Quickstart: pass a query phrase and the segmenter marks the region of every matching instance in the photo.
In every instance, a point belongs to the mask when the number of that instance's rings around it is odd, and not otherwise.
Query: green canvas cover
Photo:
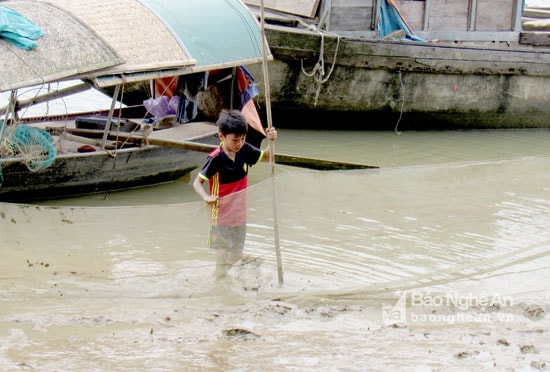
[[[153,11],[165,24],[172,32],[174,36],[197,62],[196,68],[218,65],[235,65],[261,61],[262,53],[262,37],[258,22],[243,3],[237,0],[139,0],[143,4]]]

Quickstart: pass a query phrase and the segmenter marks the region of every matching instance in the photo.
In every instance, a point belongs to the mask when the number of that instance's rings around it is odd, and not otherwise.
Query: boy
[[[265,152],[245,142],[248,127],[245,119],[238,110],[227,111],[223,110],[220,115],[217,123],[219,127],[219,137],[222,142],[218,148],[210,153],[205,164],[195,179],[193,185],[195,190],[211,208],[209,243],[211,248],[217,248],[216,279],[222,279],[233,265],[242,258],[246,233],[246,222],[247,216],[246,195],[248,168],[263,160],[269,160],[269,147]],[[272,127],[267,133],[267,138],[274,141],[277,137],[277,131]],[[205,180],[209,181],[209,194],[203,186]]]

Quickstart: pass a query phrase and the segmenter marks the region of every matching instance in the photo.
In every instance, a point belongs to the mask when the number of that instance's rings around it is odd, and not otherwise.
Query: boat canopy
[[[123,62],[112,47],[102,39],[90,28],[83,24],[66,12],[50,4],[37,1],[5,1],[0,4],[5,7],[17,12],[44,31],[45,35],[34,41],[39,45],[31,50],[26,50],[1,37],[0,39],[0,91],[7,91],[63,79],[116,65]]]
[[[3,6],[15,10],[45,31],[45,35],[37,40],[38,47],[28,51],[19,48],[5,40],[0,39],[0,91],[68,79],[80,79],[91,81],[98,87],[110,86],[126,82],[139,81],[262,62],[262,36],[258,20],[240,0],[82,0],[9,0],[1,2]]]

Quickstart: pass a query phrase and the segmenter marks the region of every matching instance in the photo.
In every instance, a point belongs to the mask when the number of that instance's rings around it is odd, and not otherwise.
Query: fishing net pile
[[[10,98],[8,109],[0,120],[0,157],[5,158],[16,158],[21,159],[24,165],[32,172],[39,171],[51,166],[57,155],[57,142],[48,131],[36,125],[26,124],[26,122],[39,123],[48,123],[53,121],[67,125],[67,105],[63,98],[41,103],[22,109],[15,113],[15,103],[17,99],[25,100],[34,99],[39,96],[59,89],[59,84],[55,88],[48,84],[30,88],[21,92],[13,92]]]
[[[37,171],[49,167],[55,159],[57,151],[50,133],[43,129],[39,128],[22,125],[18,125],[7,130],[1,139],[1,150],[2,156],[9,157],[18,157],[22,158],[27,167],[31,171]]]

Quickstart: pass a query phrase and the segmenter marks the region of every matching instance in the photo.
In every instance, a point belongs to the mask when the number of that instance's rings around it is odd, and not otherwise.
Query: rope
[[[401,133],[398,129],[399,124],[402,118],[404,108],[405,100],[405,89],[404,84],[402,78],[402,71],[399,71],[399,77],[401,86],[402,98],[400,113],[398,120],[395,126],[394,131],[399,135],[401,135]]]
[[[318,33],[321,39],[320,54],[317,62],[311,72],[305,71],[303,64],[303,58],[301,61],[301,65],[302,73],[309,77],[312,77],[317,84],[317,86],[314,105],[317,105],[320,92],[321,86],[328,81],[332,74],[335,66],[340,44],[341,36],[325,31],[323,31],[314,25],[310,25],[300,20],[299,23],[303,25],[307,29]],[[336,48],[333,57],[332,64],[327,75],[325,72],[324,49],[325,49],[325,34],[336,37]]]

